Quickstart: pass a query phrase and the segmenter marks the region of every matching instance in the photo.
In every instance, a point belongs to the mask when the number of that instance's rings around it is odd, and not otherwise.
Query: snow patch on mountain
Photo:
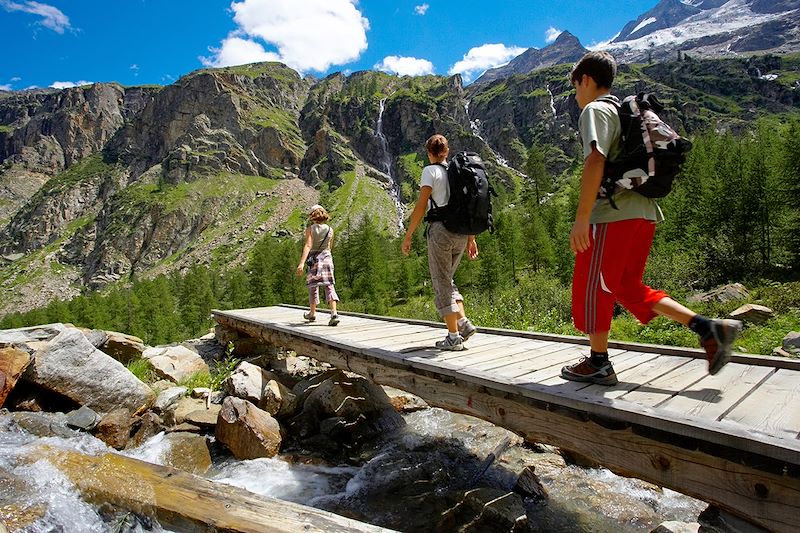
[[[631,34],[635,34],[637,32],[641,29],[657,21],[657,19],[653,17],[650,17],[640,22],[631,32]]]
[[[684,20],[678,26],[655,31],[641,38],[622,41],[607,45],[605,49],[622,49],[645,50],[652,47],[666,46],[673,47],[678,44],[705,36],[733,31],[784,18],[787,13],[776,13],[758,14],[753,12],[750,7],[751,0],[731,0],[718,8],[703,11]],[[688,5],[695,5],[699,2],[692,3],[685,1]],[[637,28],[641,28],[643,23],[651,19],[646,19]]]

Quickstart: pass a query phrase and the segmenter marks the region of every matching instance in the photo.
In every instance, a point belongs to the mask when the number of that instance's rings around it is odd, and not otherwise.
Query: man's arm
[[[588,249],[590,244],[589,231],[589,219],[595,203],[604,172],[606,158],[592,143],[592,151],[586,158],[582,175],[579,200],[576,216],[570,235],[570,247],[574,253],[579,253]]]

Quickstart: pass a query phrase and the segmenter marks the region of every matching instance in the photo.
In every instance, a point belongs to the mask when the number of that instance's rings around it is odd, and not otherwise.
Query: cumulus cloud
[[[77,82],[65,81],[56,81],[51,84],[50,88],[60,89],[76,87],[87,85],[91,85],[95,82],[82,80]]]
[[[427,3],[423,3],[423,4],[415,6],[415,13],[419,15],[425,15],[430,6]]]
[[[21,81],[22,78],[20,77],[15,76],[10,79],[11,82],[16,82]]]
[[[401,75],[420,76],[434,73],[434,65],[428,60],[411,57],[387,56],[379,63],[373,66],[376,69],[386,72],[395,73]]]
[[[68,17],[56,7],[43,3],[32,1],[28,1],[20,3],[7,0],[0,0],[0,5],[9,12],[18,11],[36,15],[43,18],[37,23],[58,33],[63,34],[65,30],[72,28]]]
[[[545,39],[546,43],[551,43],[555,41],[562,32],[563,31],[551,26],[545,31]]]
[[[242,0],[231,4],[237,29],[222,41],[219,48],[209,48],[213,55],[209,58],[200,58],[204,65],[217,67],[261,61],[280,61],[301,72],[312,70],[321,72],[333,65],[345,64],[358,59],[367,46],[366,32],[369,28],[369,23],[356,6],[357,0]],[[275,52],[266,50],[262,44],[275,48]]]
[[[481,74],[488,69],[502,65],[527,50],[524,48],[513,46],[509,47],[503,44],[486,44],[471,49],[464,55],[462,60],[455,63],[450,69],[449,74],[453,74],[460,73],[465,81],[470,81],[477,75]]]
[[[11,85],[9,84],[3,84],[5,85],[0,85],[0,91],[11,91],[13,90]]]

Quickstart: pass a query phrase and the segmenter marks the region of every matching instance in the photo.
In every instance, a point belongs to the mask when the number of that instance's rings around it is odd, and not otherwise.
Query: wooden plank
[[[609,340],[609,348],[627,351],[634,351],[667,355],[674,355],[701,359],[706,360],[706,353],[701,349],[664,345],[649,344]],[[500,328],[490,328],[478,326],[478,332],[557,342],[568,342],[588,347],[588,339],[584,336],[562,335],[538,332],[513,330]],[[788,369],[800,371],[800,359],[739,353],[733,352],[731,362]],[[347,312],[340,312],[340,315],[362,317],[389,322],[400,322],[408,324],[425,324],[434,327],[442,327],[441,323],[414,319],[381,316]],[[303,307],[281,304],[281,307],[300,309],[308,309]],[[212,310],[213,315],[227,313],[228,311]]]
[[[545,442],[586,454],[621,475],[634,476],[702,499],[774,531],[783,532],[796,531],[796,518],[800,513],[800,478],[764,469],[770,460],[754,460],[758,468],[743,458],[753,450],[726,449],[719,457],[720,446],[709,446],[693,434],[686,438],[666,435],[654,440],[660,433],[649,433],[646,428],[630,424],[610,423],[604,418],[599,424],[593,416],[581,416],[582,412],[550,403],[539,406],[539,400],[515,394],[513,390],[492,389],[457,376],[431,375],[429,370],[421,372],[405,367],[390,353],[374,350],[356,354],[347,350],[334,348],[295,338],[295,349],[365,376],[376,383],[393,386],[419,395],[432,405],[478,417],[522,434],[529,442]],[[290,334],[275,331],[269,335],[276,344],[288,343]],[[691,432],[704,436],[705,428],[691,428]],[[627,402],[617,402],[623,405],[634,405]]]
[[[503,379],[454,371],[423,357],[406,357],[396,353],[378,349],[371,349],[362,345],[350,345],[331,340],[327,345],[350,355],[343,360],[344,368],[356,363],[356,358],[365,356],[390,366],[394,365],[433,373],[443,380],[464,379],[488,389],[518,394],[547,405],[556,405],[600,416],[613,418],[621,422],[641,424],[662,432],[673,433],[678,437],[699,438],[708,442],[761,455],[793,464],[800,464],[800,442],[792,443],[760,433],[756,434],[739,424],[731,424],[724,421],[709,425],[706,421],[700,422],[689,417],[678,416],[666,411],[656,412],[649,408],[628,402],[617,401],[600,396],[585,396],[568,389],[578,384],[556,378],[561,385],[555,387],[544,383],[531,383],[522,379]],[[269,328],[255,322],[227,319],[221,313],[217,320],[235,329],[250,330],[265,340],[280,345],[276,338],[283,339],[291,346],[301,341],[310,356],[319,358],[327,353],[321,337],[280,325],[274,325]]]
[[[657,408],[681,414],[718,420],[721,415],[730,410],[744,398],[751,393],[756,386],[776,370],[766,367],[744,365],[737,363],[730,363],[724,367],[724,371],[713,376],[709,375],[690,389],[683,390],[677,395],[659,404]]]
[[[507,379],[512,379],[528,374],[539,369],[546,368],[556,365],[565,360],[570,360],[575,358],[580,354],[581,347],[570,344],[563,344],[552,347],[541,353],[536,354],[530,357],[526,357],[509,365],[500,366],[486,371],[487,375]]]
[[[581,391],[593,386],[592,384],[565,380],[560,375],[560,366],[557,373],[553,374],[552,373],[546,374],[541,372],[528,375],[520,376],[520,380],[524,379],[528,382],[546,386],[558,386],[561,391]],[[613,364],[618,377],[623,376],[625,373],[638,366],[659,357],[657,354],[628,351],[615,356],[613,360]],[[601,386],[597,386],[601,388],[591,390],[586,394],[592,394],[596,391],[601,391],[604,398],[613,398],[618,387],[625,392],[624,383],[621,388],[619,384],[613,387]],[[573,362],[577,362],[576,358]]]
[[[86,455],[71,450],[42,447],[30,455],[37,460],[45,457],[69,478],[87,500],[98,503],[110,503],[147,516],[156,516],[162,526],[181,531],[217,531],[251,533],[341,532],[346,533],[392,531],[310,507],[266,496],[261,496],[238,487],[216,482],[172,468],[153,464],[113,453],[96,456]]]
[[[626,378],[639,383],[628,392],[621,396],[621,399],[652,407],[669,399],[688,387],[702,380],[707,374],[707,362],[699,360],[673,357],[673,359],[678,360],[678,364],[670,368],[664,366],[660,375],[646,380],[642,379],[642,371],[643,365],[637,368],[637,372]],[[658,357],[659,362],[664,358]]]
[[[800,381],[796,373],[783,369],[779,369],[758,386],[756,390],[730,412],[725,415],[723,420],[734,421],[770,435],[797,441],[800,429]]]

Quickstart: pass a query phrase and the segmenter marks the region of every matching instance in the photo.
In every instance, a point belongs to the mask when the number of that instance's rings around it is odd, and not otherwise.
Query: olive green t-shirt
[[[621,125],[616,109],[612,103],[596,100],[586,105],[579,118],[579,130],[583,146],[584,157],[588,157],[592,150],[592,143],[609,160],[614,161],[620,154]],[[624,189],[614,194],[613,199],[618,209],[614,209],[606,198],[601,198],[596,201],[590,217],[590,224],[606,223],[632,219],[644,219],[659,222],[664,220],[663,213],[654,199],[645,197],[631,190]]]

